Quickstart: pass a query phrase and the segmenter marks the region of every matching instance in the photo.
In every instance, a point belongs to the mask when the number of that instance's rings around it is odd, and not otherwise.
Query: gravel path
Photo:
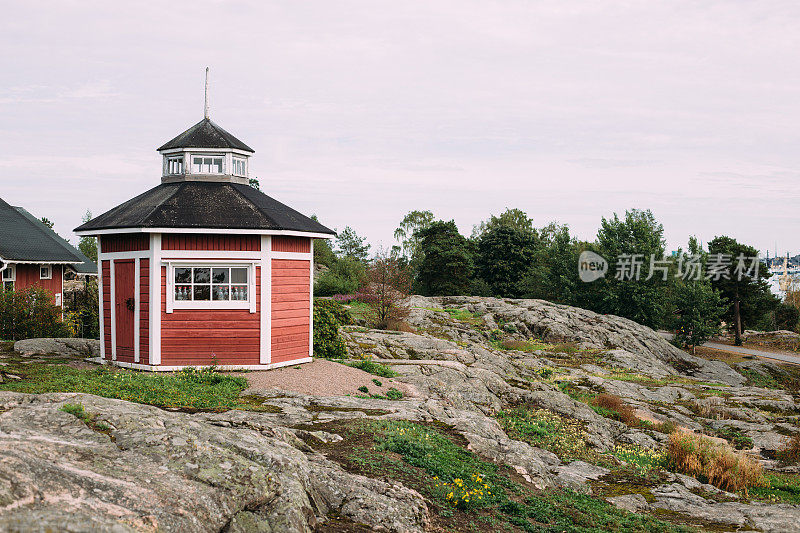
[[[403,392],[405,398],[417,395],[411,386],[393,379],[376,376],[355,368],[324,359],[315,359],[314,362],[264,371],[254,371],[236,374],[246,378],[251,386],[244,394],[256,390],[277,389],[319,396],[335,396],[364,394],[357,389],[361,386],[366,386],[371,394],[385,395],[391,386]],[[382,385],[378,386],[373,379],[380,381]]]

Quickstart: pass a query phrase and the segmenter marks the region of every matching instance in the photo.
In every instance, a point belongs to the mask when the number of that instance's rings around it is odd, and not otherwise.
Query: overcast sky
[[[629,208],[649,208],[664,225],[670,248],[681,246],[692,233],[705,241],[723,233],[771,252],[800,252],[800,3],[792,1],[548,2],[395,1],[243,2],[26,2],[6,3],[0,25],[0,198],[55,221],[57,231],[76,242],[72,231],[87,208],[97,215],[160,183],[161,162],[154,149],[202,118],[204,67],[211,66],[211,118],[257,150],[250,167],[266,193],[335,229],[349,224],[375,244],[392,245],[392,232],[407,211],[430,208],[438,218],[455,220],[465,235],[480,221],[511,206],[525,210],[539,227],[554,219],[567,224],[579,238],[593,239],[601,218]]]

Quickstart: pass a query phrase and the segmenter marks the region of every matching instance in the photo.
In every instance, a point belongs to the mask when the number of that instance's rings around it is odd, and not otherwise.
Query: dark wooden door
[[[134,348],[134,317],[135,309],[134,260],[116,260],[114,264],[116,340],[118,356],[133,356]]]

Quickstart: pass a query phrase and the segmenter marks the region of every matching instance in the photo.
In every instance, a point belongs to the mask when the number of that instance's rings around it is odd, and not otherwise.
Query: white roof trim
[[[10,259],[8,260],[3,260],[7,263],[12,264],[44,264],[61,265],[59,264],[68,265],[79,265],[85,263],[82,261],[45,261],[41,260],[31,261],[16,260]]]
[[[325,233],[307,232],[292,230],[239,229],[225,228],[146,228],[138,227],[136,228],[119,228],[75,231],[75,234],[81,236],[88,236],[129,233],[189,233],[212,234],[240,234],[265,235],[294,236],[327,239],[334,238],[334,235]]]

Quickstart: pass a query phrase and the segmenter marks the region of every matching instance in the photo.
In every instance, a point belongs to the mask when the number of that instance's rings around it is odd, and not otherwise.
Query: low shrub
[[[328,270],[322,273],[316,278],[314,288],[314,293],[320,296],[332,296],[338,294],[348,294],[355,293],[363,284],[365,280],[366,268],[364,264],[358,260],[346,258],[342,258],[335,261]]]
[[[16,291],[0,289],[0,338],[10,340],[17,340],[29,338],[52,337],[67,337],[72,336],[70,330],[61,320],[62,309],[55,305],[52,294],[38,287],[32,287],[27,289]]]
[[[676,431],[670,435],[667,453],[669,467],[675,471],[693,476],[702,481],[707,482],[719,488],[730,492],[747,491],[751,487],[764,485],[764,477],[761,465],[755,460],[739,452],[734,451],[729,445],[720,443],[701,435],[683,431]]]
[[[752,439],[738,429],[732,426],[724,426],[716,430],[716,435],[727,440],[736,450],[749,449],[753,448],[754,443]]]
[[[339,334],[339,326],[350,322],[350,316],[346,309],[340,304],[331,300],[315,299],[313,315],[314,326],[313,330],[314,338],[313,354],[318,357],[340,359],[346,357],[346,348],[343,340]]]
[[[397,389],[393,387],[387,391],[386,395],[387,399],[392,400],[399,400],[403,398],[403,393]]]
[[[778,450],[776,456],[779,461],[787,465],[800,463],[800,435],[795,435],[785,446]]]
[[[381,377],[390,378],[397,376],[397,373],[388,366],[366,359],[361,361],[349,362],[347,365]]]
[[[605,416],[616,419],[632,427],[636,427],[640,424],[640,420],[636,417],[635,412],[633,407],[625,403],[619,396],[604,393],[598,395],[592,400],[591,405],[605,411],[599,413]]]

